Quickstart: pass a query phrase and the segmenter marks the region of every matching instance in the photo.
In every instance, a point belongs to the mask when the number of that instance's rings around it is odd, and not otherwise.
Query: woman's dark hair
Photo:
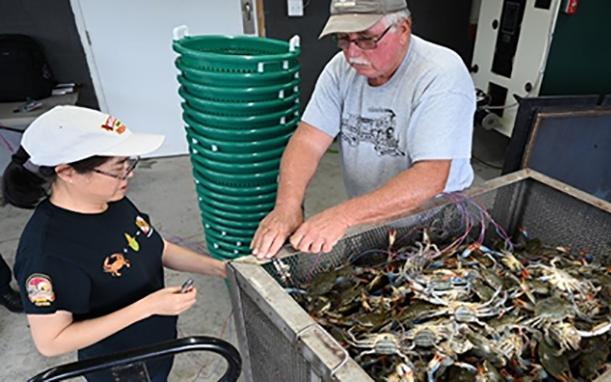
[[[30,209],[35,207],[44,197],[48,196],[48,187],[56,178],[55,167],[41,166],[36,169],[27,166],[26,163],[30,157],[23,147],[19,147],[16,153],[12,155],[12,159],[2,175],[2,192],[4,200],[8,203],[17,207]],[[81,174],[87,173],[109,160],[112,157],[98,156],[94,156],[68,164]]]

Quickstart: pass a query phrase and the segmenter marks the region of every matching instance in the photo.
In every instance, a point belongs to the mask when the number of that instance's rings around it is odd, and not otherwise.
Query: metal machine
[[[517,97],[576,95],[590,95],[601,96],[611,93],[611,75],[608,69],[611,64],[611,24],[606,21],[611,11],[611,2],[603,0],[580,1],[576,0],[482,0],[480,6],[479,18],[471,70],[476,87],[485,95],[485,107],[480,108],[479,119],[483,127],[496,130],[507,136],[511,136],[517,111]]]
[[[486,0],[481,3],[475,46],[471,69],[473,79],[476,87],[486,93],[489,98],[481,123],[485,128],[494,129],[507,136],[511,135],[517,111],[517,101],[514,96],[526,97],[539,95],[557,17],[562,0]]]

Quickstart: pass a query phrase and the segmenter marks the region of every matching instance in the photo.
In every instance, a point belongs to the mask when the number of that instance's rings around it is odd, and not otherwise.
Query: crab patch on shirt
[[[131,268],[131,263],[124,255],[119,253],[115,253],[105,258],[103,264],[103,269],[105,273],[109,273],[114,277],[121,277],[123,268]]]
[[[30,275],[26,281],[26,287],[29,300],[34,306],[41,307],[50,306],[55,300],[51,278],[44,274],[35,273],[35,274]]]
[[[147,236],[145,237],[149,237],[152,235],[153,231],[151,227],[145,219],[140,216],[137,216],[135,223],[140,230]]]

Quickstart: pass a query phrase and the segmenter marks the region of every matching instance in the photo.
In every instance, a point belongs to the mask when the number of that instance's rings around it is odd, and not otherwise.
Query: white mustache
[[[371,65],[370,61],[362,57],[352,57],[347,61],[351,64],[360,65]]]

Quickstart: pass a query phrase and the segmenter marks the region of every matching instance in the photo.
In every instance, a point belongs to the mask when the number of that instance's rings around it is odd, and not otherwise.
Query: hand
[[[350,224],[348,220],[340,207],[333,207],[315,215],[304,222],[295,232],[290,238],[290,242],[294,248],[300,251],[315,253],[322,252],[326,253],[330,252],[337,242],[342,238]]]
[[[186,293],[180,293],[181,288],[177,286],[174,287],[167,287],[152,293],[140,300],[145,306],[146,311],[149,316],[155,315],[170,316],[178,315],[189,309],[196,301],[196,288],[194,287]]]
[[[301,208],[291,211],[274,208],[260,223],[254,236],[250,246],[252,250],[253,255],[260,259],[271,258],[277,253],[284,243],[289,235],[295,231],[303,221],[303,216]]]

